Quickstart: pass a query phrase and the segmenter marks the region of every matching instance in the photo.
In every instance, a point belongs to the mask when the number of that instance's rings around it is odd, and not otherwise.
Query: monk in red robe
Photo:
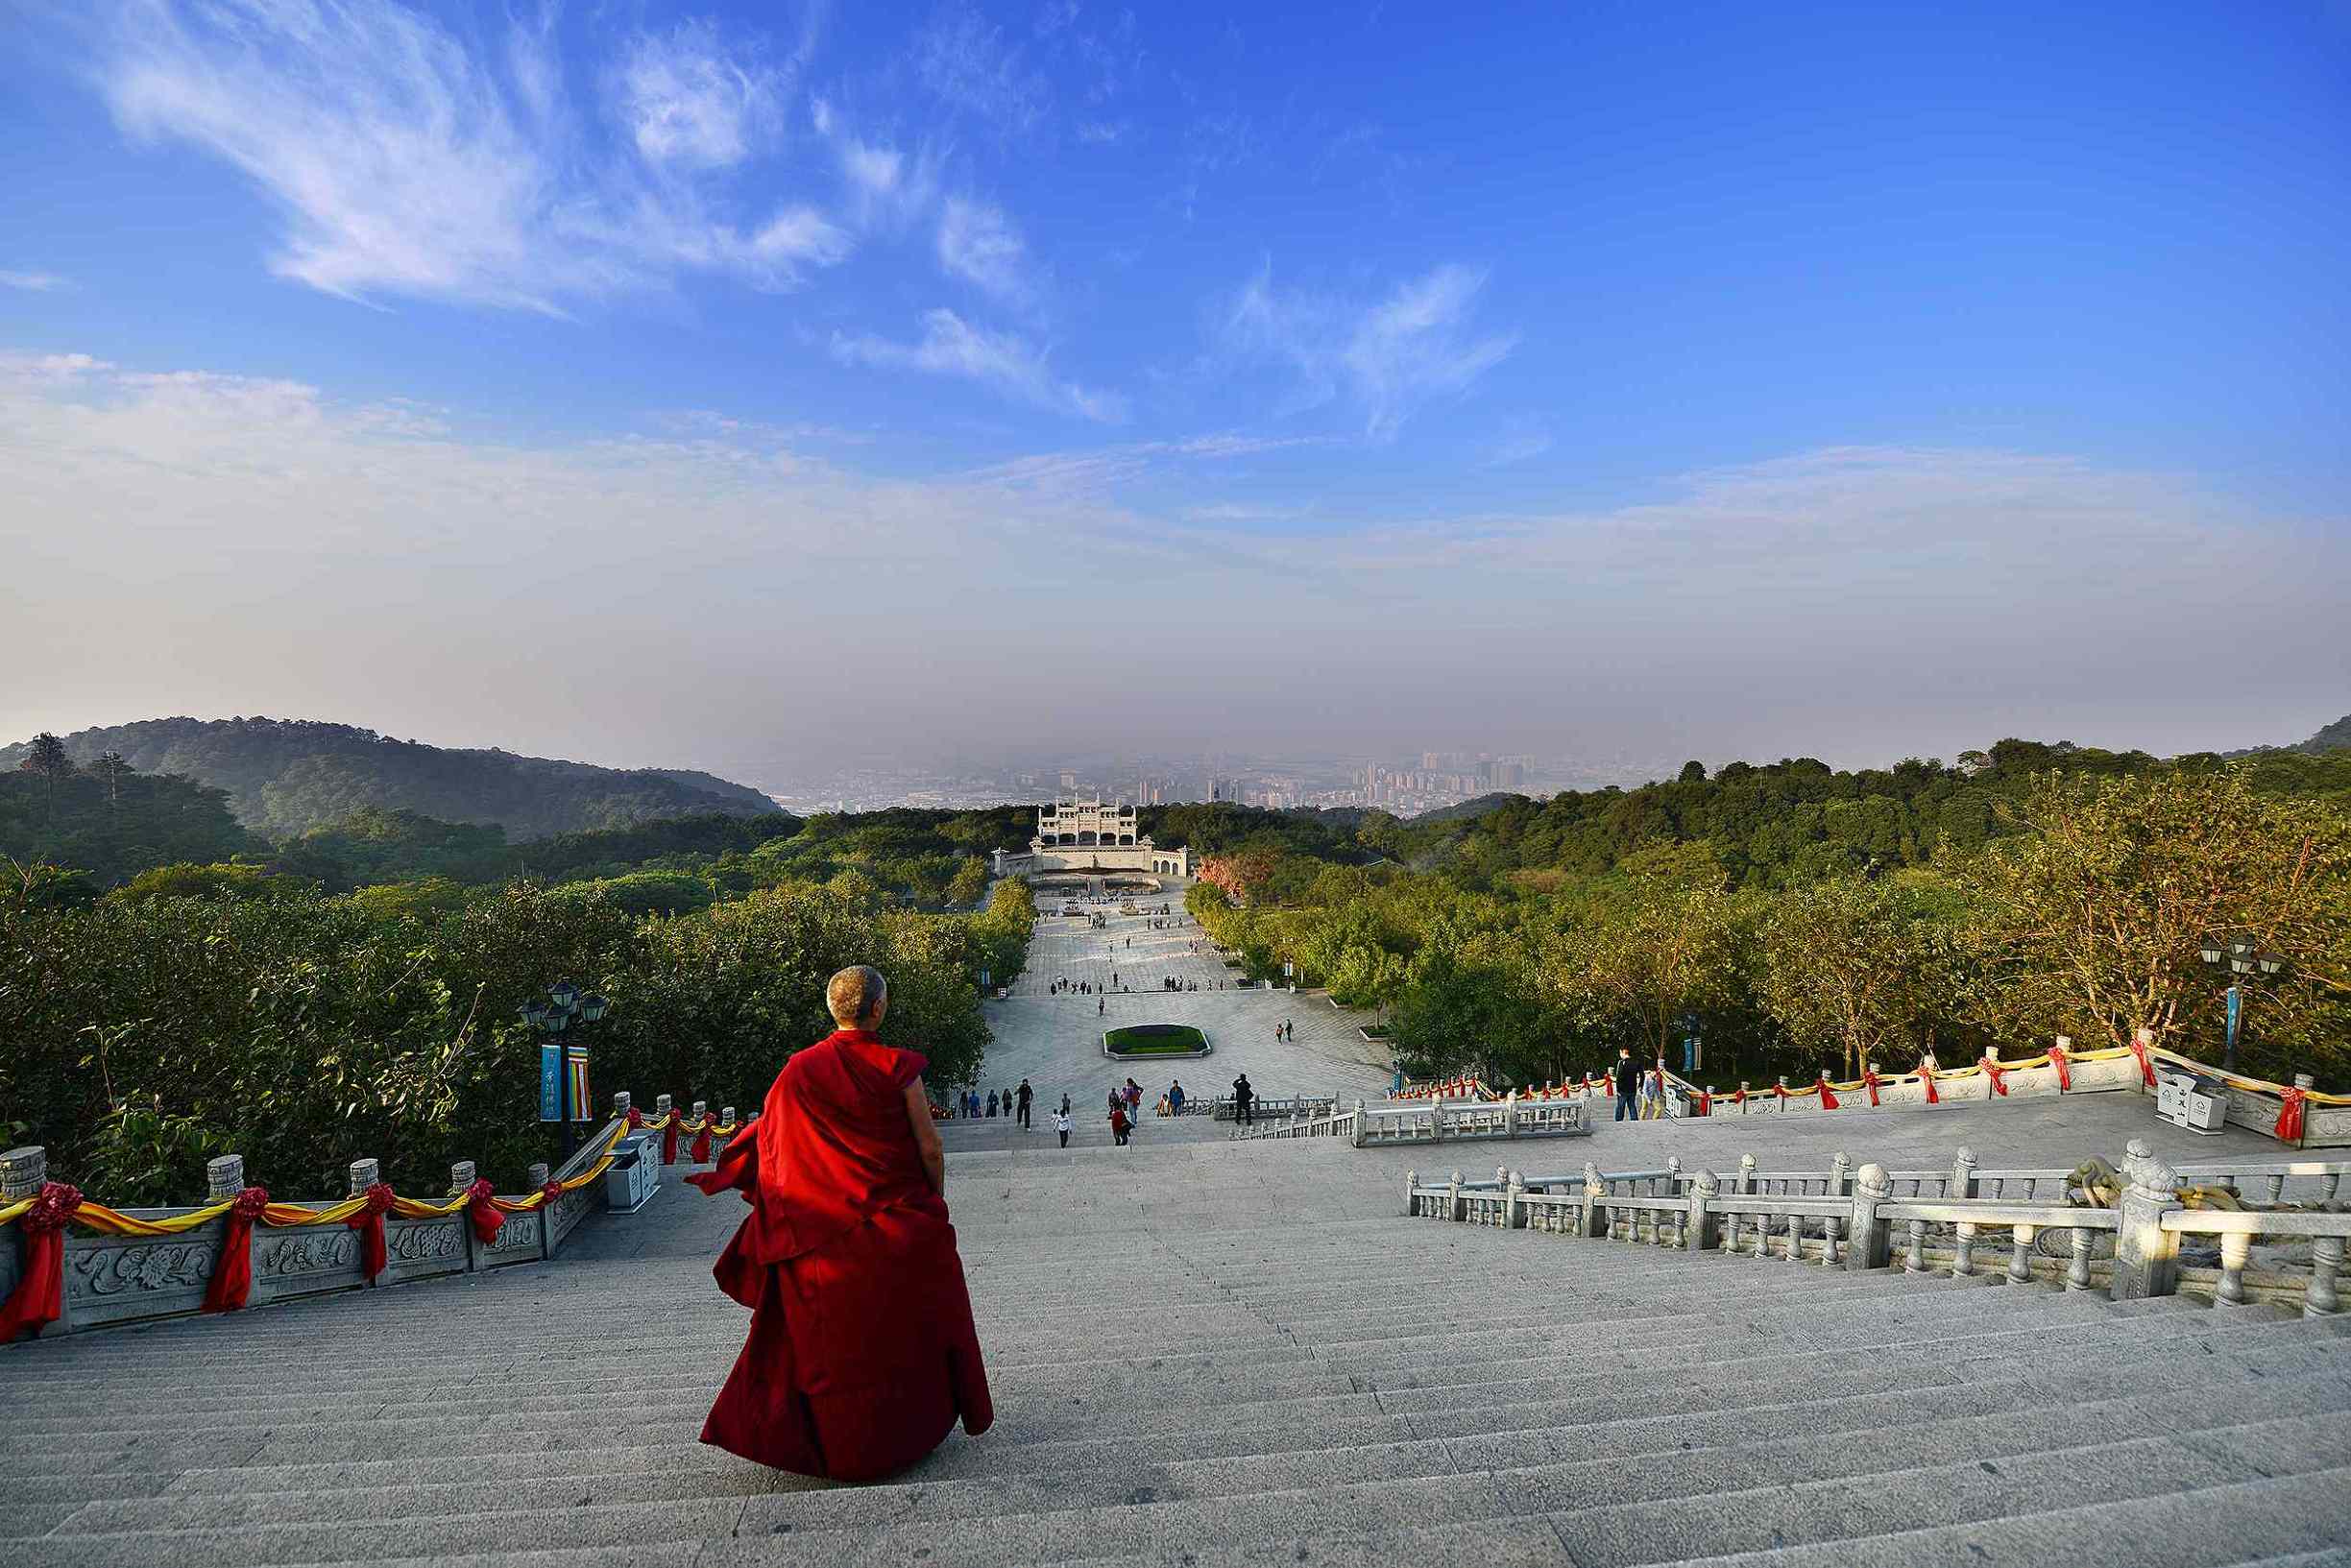
[[[876,969],[842,970],[827,986],[836,1033],[789,1057],[770,1089],[755,1127],[731,1142],[715,1170],[687,1178],[707,1193],[739,1190],[752,1209],[714,1270],[723,1291],[754,1312],[749,1337],[702,1430],[701,1440],[772,1467],[839,1481],[869,1481],[896,1473],[931,1452],[959,1419],[974,1437],[992,1424],[993,1411],[967,1289],[943,1194],[944,1161],[921,1076],[927,1059],[876,1038],[886,1004],[885,980]]]

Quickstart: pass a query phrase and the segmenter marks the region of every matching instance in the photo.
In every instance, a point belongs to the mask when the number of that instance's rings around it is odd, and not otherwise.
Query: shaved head
[[[853,966],[836,973],[827,984],[828,1010],[836,1022],[846,1027],[873,1022],[886,999],[886,980],[880,971],[869,966]]]

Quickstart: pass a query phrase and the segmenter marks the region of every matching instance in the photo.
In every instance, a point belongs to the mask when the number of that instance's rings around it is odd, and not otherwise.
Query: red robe
[[[713,1271],[724,1291],[754,1312],[749,1337],[704,1426],[701,1440],[775,1468],[842,1481],[869,1481],[898,1472],[933,1450],[959,1418],[975,1437],[992,1423],[993,1411],[970,1301],[945,1203],[929,1183],[907,1118],[904,1090],[927,1065],[922,1055],[885,1045],[865,1030],[840,1030],[788,1059],[770,1090],[755,1128],[730,1142],[715,1170],[687,1177],[708,1194],[739,1190],[752,1209]]]

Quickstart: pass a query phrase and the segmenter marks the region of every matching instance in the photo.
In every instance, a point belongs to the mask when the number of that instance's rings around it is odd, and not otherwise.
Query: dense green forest
[[[516,840],[694,813],[765,814],[779,809],[762,792],[705,774],[682,770],[620,770],[487,750],[439,748],[341,724],[251,717],[208,721],[181,717],[85,730],[61,737],[66,757],[79,767],[114,756],[141,775],[178,774],[225,791],[229,809],[242,825],[273,839],[341,822],[365,809],[407,811],[448,822],[500,825]],[[0,748],[0,771],[14,770],[31,760],[34,741]]]
[[[2206,938],[2246,931],[2285,963],[2250,983],[2242,1064],[2274,1076],[2313,1070],[2331,1090],[2351,1086],[2351,750],[2171,759],[2013,740],[1958,759],[1839,772],[1812,760],[1701,768],[1643,787],[1491,800],[1406,822],[1377,811],[1262,811],[1224,804],[1145,808],[1143,831],[1207,857],[1189,905],[1256,976],[1290,965],[1344,1001],[1386,1009],[1408,1066],[1522,1083],[1574,1076],[1629,1045],[1647,1052],[1703,1039],[1707,1080],[1791,1077],[2043,1046],[2057,1031],[2097,1046],[2148,1027],[2167,1045],[2217,1056],[2221,978],[2196,956]],[[503,827],[375,806],[268,838],[238,823],[223,789],[105,753],[79,762],[48,736],[0,784],[0,1133],[48,1144],[63,1169],[122,1202],[194,1191],[206,1154],[235,1146],[281,1190],[321,1190],[361,1144],[411,1186],[465,1156],[509,1180],[546,1142],[516,1110],[532,1099],[534,1043],[515,1016],[521,1000],[567,977],[615,999],[596,1039],[596,1084],[740,1104],[761,1090],[782,1055],[822,1033],[820,981],[845,962],[881,963],[894,982],[890,1034],[926,1049],[942,1093],[977,1073],[986,1039],[975,980],[1019,972],[1035,909],[1021,882],[988,883],[988,852],[1027,840],[1032,808],[792,815],[705,811],[513,841]]]
[[[1347,1003],[1387,1008],[1408,1068],[1428,1073],[1472,1069],[1498,1082],[1544,1082],[1599,1068],[1620,1045],[1674,1057],[1694,1035],[1717,1082],[1854,1073],[1863,1060],[1906,1067],[1925,1049],[1954,1062],[1990,1049],[2033,1050],[2061,1031],[2094,1046],[2123,1043],[2144,1027],[2165,1045],[2217,1058],[2224,978],[2199,957],[2205,939],[2246,932],[2288,962],[2249,983],[2242,1062],[2276,1076],[2311,1070],[2331,1089],[2351,1083],[2351,751],[2270,751],[2232,762],[2006,741],[1951,765],[1914,760],[1885,770],[1834,771],[1812,760],[1685,769],[1671,783],[1500,803],[1448,819],[1299,820],[1248,833],[1206,861],[1189,906],[1260,977],[1294,969]]]

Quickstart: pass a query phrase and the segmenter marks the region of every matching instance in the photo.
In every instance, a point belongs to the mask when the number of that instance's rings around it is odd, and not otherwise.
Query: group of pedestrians
[[[964,1119],[1007,1117],[1016,1119],[1023,1128],[1030,1128],[1034,1090],[1025,1077],[1016,1089],[991,1090],[983,1098],[977,1089],[965,1090],[957,1098],[957,1110]]]
[[[1291,1020],[1286,1018],[1275,1026],[1275,1036],[1277,1043],[1286,1043],[1294,1039],[1294,1025]]]

